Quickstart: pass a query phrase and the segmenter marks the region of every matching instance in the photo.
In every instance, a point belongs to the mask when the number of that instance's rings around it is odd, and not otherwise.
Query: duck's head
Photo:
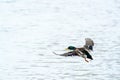
[[[68,50],[75,50],[77,48],[73,46],[67,46],[69,47],[65,49]]]

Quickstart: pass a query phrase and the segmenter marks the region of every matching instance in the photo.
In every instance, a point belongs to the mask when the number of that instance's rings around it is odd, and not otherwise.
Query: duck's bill
[[[67,51],[70,49],[66,48],[64,49]]]
[[[69,51],[69,49],[67,48],[65,48],[65,51]]]

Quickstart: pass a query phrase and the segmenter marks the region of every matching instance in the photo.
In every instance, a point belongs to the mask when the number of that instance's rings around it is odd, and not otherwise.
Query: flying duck
[[[87,58],[91,60],[93,60],[92,56],[90,54],[91,50],[92,52],[93,50],[94,43],[93,40],[89,38],[85,38],[85,45],[83,47],[79,48],[77,48],[73,46],[69,46],[68,45],[67,50],[72,50],[72,51],[62,54],[58,54],[56,55],[65,56],[67,57],[68,56],[79,56],[83,57],[86,62],[90,62],[87,60]],[[54,51],[54,54],[57,54],[55,53]]]

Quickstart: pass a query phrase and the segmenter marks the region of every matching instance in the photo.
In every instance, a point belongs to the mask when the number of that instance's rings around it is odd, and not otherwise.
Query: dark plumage
[[[86,55],[87,57],[88,58],[92,60],[93,60],[92,56],[90,54],[87,50],[84,49],[86,48],[75,48],[81,51],[83,55]],[[74,50],[63,54],[60,54],[60,56],[79,56],[77,52],[77,51]],[[80,53],[80,55],[81,55],[81,54]]]
[[[78,55],[75,51],[71,51],[63,54],[60,54],[60,56],[78,56]]]
[[[84,50],[80,52],[84,52],[83,53],[88,56],[86,57],[92,60],[93,60],[93,59],[89,52],[83,49]]]

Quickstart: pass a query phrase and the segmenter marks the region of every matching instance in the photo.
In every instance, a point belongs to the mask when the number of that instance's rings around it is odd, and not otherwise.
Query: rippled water
[[[120,32],[120,1],[118,0],[51,0],[53,1],[47,0],[0,0],[0,56],[0,80],[120,80]],[[64,57],[58,56],[53,54],[52,51],[55,51],[60,54],[65,52],[64,50],[67,46],[72,45],[79,47],[83,45],[85,37],[89,37],[93,39],[95,43],[93,55],[94,60],[87,64],[81,57]]]

